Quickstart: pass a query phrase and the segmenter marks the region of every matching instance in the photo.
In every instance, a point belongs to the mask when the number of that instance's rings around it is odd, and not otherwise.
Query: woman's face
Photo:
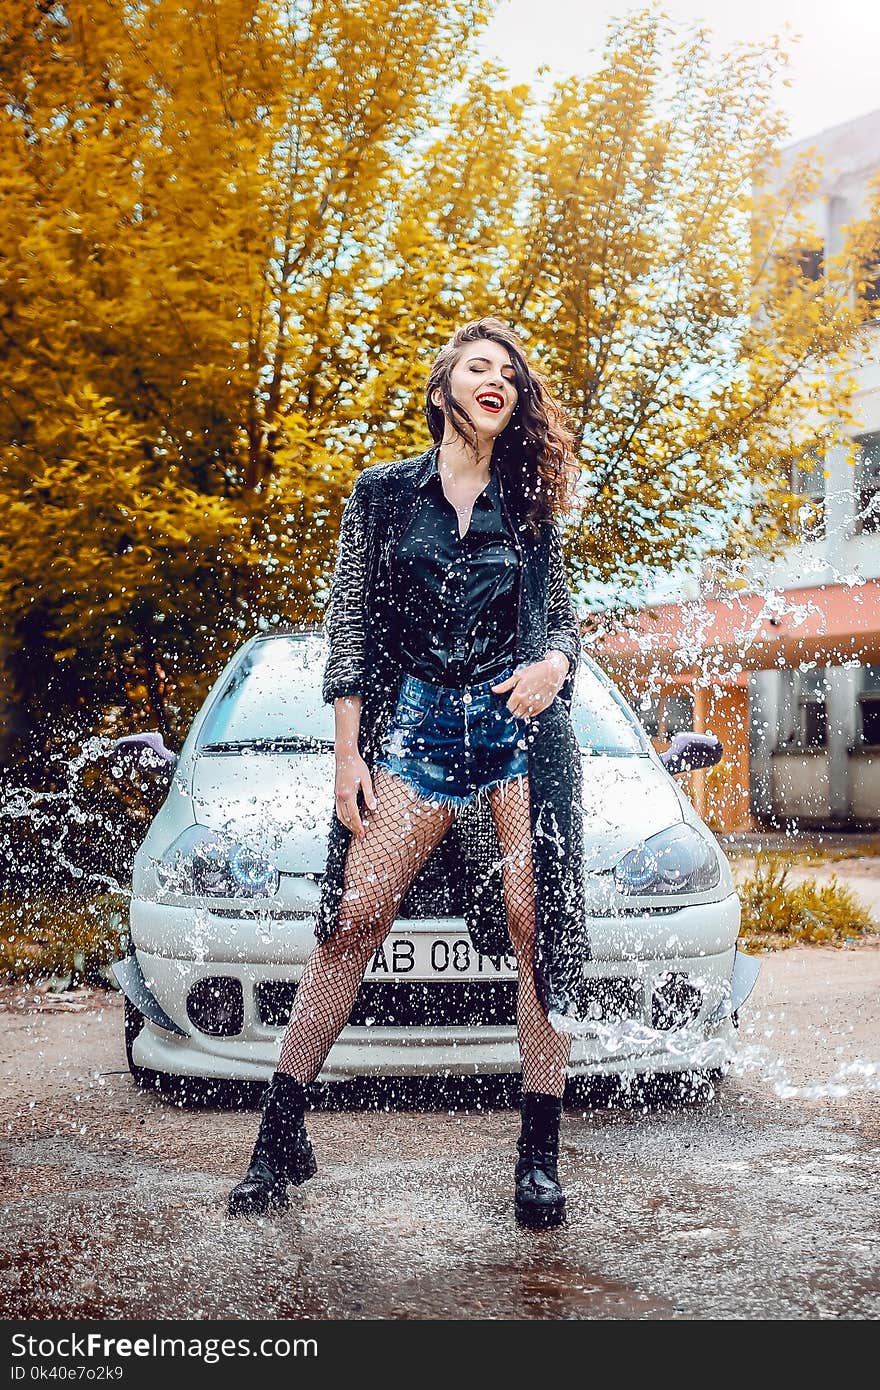
[[[481,339],[464,346],[450,374],[450,389],[454,399],[471,419],[481,440],[492,441],[503,431],[510,419],[518,399],[513,362],[507,348],[493,340]],[[434,403],[443,409],[442,393],[438,390],[433,393]]]

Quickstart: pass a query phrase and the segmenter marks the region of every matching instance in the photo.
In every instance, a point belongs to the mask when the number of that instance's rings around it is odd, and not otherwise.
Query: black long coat
[[[537,923],[534,964],[538,996],[547,1012],[579,1020],[583,962],[589,958],[583,882],[583,831],[581,759],[570,717],[574,675],[582,644],[567,584],[559,529],[554,521],[545,522],[537,536],[508,510],[502,488],[501,501],[520,554],[516,663],[541,660],[552,648],[570,655],[570,672],[551,706],[526,722],[533,858],[536,886]],[[359,475],[344,510],[325,630],[330,642],[323,684],[324,702],[355,693],[363,696],[358,750],[371,771],[395,707],[402,677],[388,559],[417,506],[419,487],[431,470],[435,445],[416,457],[368,467]],[[485,954],[510,951],[500,865],[501,852],[489,809],[481,798],[468,834],[459,834],[457,849],[465,885],[465,920],[474,945]],[[324,942],[337,928],[346,853],[352,832],[333,811],[315,933]]]

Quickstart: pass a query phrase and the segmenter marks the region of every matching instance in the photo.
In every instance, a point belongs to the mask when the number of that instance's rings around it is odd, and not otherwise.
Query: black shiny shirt
[[[515,664],[517,616],[516,603],[518,554],[501,508],[497,473],[492,469],[489,483],[475,500],[468,530],[460,538],[456,511],[444,494],[435,448],[432,467],[421,486],[421,496],[414,514],[392,555],[392,575],[400,620],[401,660],[404,671],[426,681],[457,688],[483,682]]]

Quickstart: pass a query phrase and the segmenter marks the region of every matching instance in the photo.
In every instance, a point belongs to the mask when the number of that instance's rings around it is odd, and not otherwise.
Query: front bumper
[[[198,909],[133,900],[130,932],[146,985],[179,1033],[148,1019],[132,1047],[136,1066],[173,1075],[244,1081],[267,1081],[278,1062],[283,1028],[261,1022],[257,990],[263,983],[298,980],[315,943],[312,920],[304,917],[262,922]],[[597,1019],[595,1034],[573,1038],[570,1074],[597,1075],[721,1067],[729,1057],[734,1034],[730,1005],[740,903],[733,894],[720,902],[690,906],[667,914],[588,919],[594,958],[584,966],[585,979],[629,983],[636,1006],[624,1022]],[[406,1076],[457,1076],[518,1072],[520,1063],[515,1026],[439,1025],[427,1023],[411,1026],[346,1026],[332,1049],[319,1080],[340,1081],[359,1075]],[[185,1002],[197,982],[219,975],[240,981],[243,1004],[241,1027],[233,1036],[213,1037],[193,1027]],[[698,1011],[685,1028],[653,1026],[656,992],[670,976],[684,976],[700,991]],[[467,932],[458,918],[396,922],[394,934]]]

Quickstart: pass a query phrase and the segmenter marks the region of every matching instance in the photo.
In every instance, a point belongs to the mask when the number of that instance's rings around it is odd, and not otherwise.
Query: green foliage
[[[880,928],[849,887],[840,883],[834,874],[825,884],[811,877],[799,883],[790,882],[791,865],[778,856],[758,854],[753,873],[737,884],[742,908],[741,936],[747,945],[777,948],[799,944],[840,944],[849,939],[876,933]]]

